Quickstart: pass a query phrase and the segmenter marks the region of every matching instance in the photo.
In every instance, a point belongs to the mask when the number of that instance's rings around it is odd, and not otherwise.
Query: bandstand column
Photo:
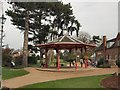
[[[85,46],[85,68],[89,67],[88,66],[88,59],[87,52],[87,48]]]
[[[70,47],[69,52],[71,55],[71,49]],[[71,67],[71,59],[70,61],[70,69]]]
[[[75,65],[75,69],[78,70],[78,66],[77,61],[76,59]]]
[[[59,72],[60,66],[60,50],[57,49],[56,51],[57,53],[57,68]]]
[[[48,65],[48,56],[47,55],[48,49],[46,47],[45,52],[45,66],[47,69]]]
[[[78,63],[77,62],[78,58],[77,51],[77,47],[76,49],[76,57],[75,66],[76,72],[78,69]]]
[[[71,67],[71,60],[70,62],[70,69]]]
[[[81,68],[83,68],[83,57],[81,63],[82,61],[81,65]],[[80,50],[81,50],[81,57],[83,54],[82,55],[83,52],[82,47]]]

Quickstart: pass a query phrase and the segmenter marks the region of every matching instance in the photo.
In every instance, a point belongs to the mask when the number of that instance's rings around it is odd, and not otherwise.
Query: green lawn
[[[61,80],[51,81],[40,83],[33,84],[31,85],[25,86],[22,88],[101,88],[103,90],[101,85],[100,84],[100,83],[102,79],[107,77],[112,75],[101,75],[99,76],[93,76],[83,77],[75,78],[65,79]]]
[[[12,69],[3,67],[2,70],[2,79],[4,80],[16,77],[28,74],[29,72],[26,71],[22,69]]]

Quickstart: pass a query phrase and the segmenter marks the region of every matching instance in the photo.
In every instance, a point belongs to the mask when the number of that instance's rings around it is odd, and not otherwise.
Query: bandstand
[[[60,37],[59,37],[56,39],[50,42],[43,44],[41,44],[35,45],[41,49],[45,49],[45,65],[46,69],[48,66],[47,61],[48,63],[48,58],[47,54],[48,50],[53,49],[51,50],[56,50],[57,56],[56,61],[57,59],[57,68],[59,71],[60,67],[60,50],[65,50],[66,49],[70,51],[73,49],[75,49],[77,52],[78,48],[81,52],[82,53],[84,49],[85,51],[86,56],[85,61],[85,67],[86,69],[88,65],[87,50],[89,48],[94,49],[96,46],[93,44],[88,44],[84,43],[81,41],[74,38],[69,35],[65,35]],[[78,67],[77,62],[75,62],[75,68],[77,71]],[[77,55],[76,56],[77,58]]]

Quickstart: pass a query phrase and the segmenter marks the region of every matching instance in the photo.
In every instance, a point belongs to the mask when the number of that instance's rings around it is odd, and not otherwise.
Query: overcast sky
[[[79,1],[81,0],[72,1],[74,0],[61,0],[65,3],[69,3],[70,2],[72,6],[74,15],[75,15],[79,22],[81,23],[82,27],[80,28],[82,32],[83,31],[87,32],[91,35],[97,35],[101,36],[106,35],[108,40],[109,39],[113,38],[117,35],[118,29],[118,4],[117,0],[115,0],[111,2],[109,2],[106,0],[106,2],[101,2],[98,0],[100,2],[94,2],[96,1],[92,0],[92,2],[88,2],[87,0],[84,0],[84,3],[83,0]],[[11,25],[10,19],[7,15],[6,17],[7,19],[5,25],[4,24],[4,29],[6,37],[4,38],[4,42],[5,44],[9,44],[10,48],[13,48],[18,49],[22,47],[23,43],[23,33],[20,32],[15,26]],[[8,6],[8,5],[4,3],[4,11]],[[1,14],[1,3],[0,5],[0,16]]]

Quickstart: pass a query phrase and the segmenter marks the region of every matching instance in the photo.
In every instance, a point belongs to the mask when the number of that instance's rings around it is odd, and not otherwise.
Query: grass
[[[59,80],[51,81],[40,83],[33,84],[22,87],[23,88],[101,88],[103,90],[102,85],[101,87],[100,83],[102,79],[107,77],[112,75],[101,75],[99,76],[92,76],[84,77],[74,78]]]
[[[28,74],[29,72],[26,71],[22,69],[12,69],[3,67],[2,70],[2,79],[4,80],[16,77]]]

